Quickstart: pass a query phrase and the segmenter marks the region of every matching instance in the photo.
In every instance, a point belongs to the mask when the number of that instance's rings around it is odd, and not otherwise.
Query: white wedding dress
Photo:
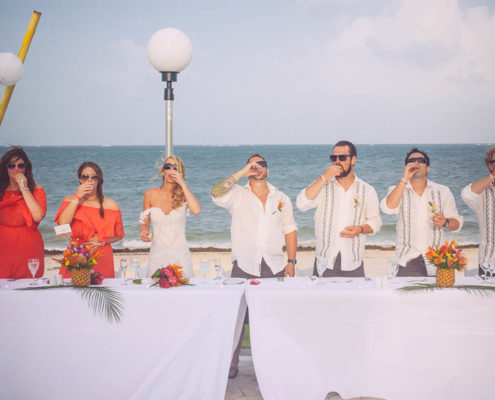
[[[191,257],[185,234],[185,222],[187,210],[185,201],[181,207],[172,210],[169,214],[165,214],[159,207],[152,207],[144,211],[140,215],[140,223],[143,223],[145,218],[149,215],[153,226],[153,234],[148,263],[148,276],[150,276],[159,268],[172,264],[180,265],[185,276],[190,278],[193,277],[193,270]]]

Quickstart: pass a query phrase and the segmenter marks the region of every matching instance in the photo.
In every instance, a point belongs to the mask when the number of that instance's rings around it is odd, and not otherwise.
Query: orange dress
[[[92,237],[96,234],[100,242],[104,242],[108,237],[117,236],[125,236],[120,209],[116,210],[104,209],[104,218],[100,217],[99,208],[82,205],[78,205],[72,221],[70,225],[72,232],[72,240],[78,238],[81,243],[87,242]],[[115,278],[114,267],[113,251],[110,243],[98,248],[99,257],[98,262],[93,268],[94,271],[99,272],[105,278]],[[64,200],[55,217],[55,221],[57,224],[60,215],[70,202]],[[70,278],[71,276],[66,267],[62,266],[59,273],[65,278]]]
[[[6,190],[0,204],[0,278],[12,278],[16,279],[25,278],[33,278],[27,264],[29,259],[34,258],[39,259],[40,264],[35,277],[42,277],[44,273],[44,245],[41,234],[37,228],[39,223],[33,221],[31,213],[25,202],[24,198],[20,192]],[[36,188],[33,192],[33,196],[46,214],[46,194],[42,188]]]

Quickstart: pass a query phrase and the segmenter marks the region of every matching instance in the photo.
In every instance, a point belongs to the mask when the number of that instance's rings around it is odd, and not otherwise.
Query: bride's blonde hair
[[[164,179],[163,173],[164,169],[163,169],[168,160],[173,160],[177,166],[177,171],[183,176],[184,180],[186,176],[185,173],[185,167],[182,159],[176,156],[170,156],[165,158],[159,170],[158,175],[162,177],[162,183]],[[177,184],[173,192],[172,198],[173,208],[181,207],[185,200],[185,196],[182,187]]]

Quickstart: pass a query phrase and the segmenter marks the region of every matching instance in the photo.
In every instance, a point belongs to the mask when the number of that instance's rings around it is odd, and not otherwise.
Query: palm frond
[[[98,314],[105,317],[111,323],[115,322],[119,323],[123,315],[124,305],[124,299],[120,292],[115,291],[108,287],[100,286],[102,287],[85,287],[65,286],[61,285],[59,286],[42,286],[30,287],[15,289],[18,290],[41,290],[63,288],[71,288],[80,291],[81,298],[86,299],[88,305],[92,310],[94,314]]]
[[[488,297],[495,296],[495,286],[479,285],[456,285],[452,287],[448,288],[444,287],[440,287],[435,284],[424,284],[420,283],[413,286],[407,286],[401,287],[395,290],[407,293],[420,292],[432,292],[438,290],[463,290],[471,294],[479,295]]]
[[[89,307],[92,308],[94,314],[98,314],[105,317],[110,323],[114,322],[119,323],[123,314],[124,306],[124,300],[121,294],[107,287],[79,287],[74,289],[80,290],[82,298],[87,300]]]

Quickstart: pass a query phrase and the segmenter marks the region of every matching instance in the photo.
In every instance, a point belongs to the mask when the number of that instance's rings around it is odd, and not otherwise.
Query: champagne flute
[[[221,266],[221,259],[219,258],[215,258],[213,262],[214,263],[214,267],[216,274],[216,278],[215,276],[214,280],[220,280],[223,278],[220,276]]]
[[[134,273],[135,279],[136,279],[140,276],[138,276],[140,268],[140,259],[136,258],[132,258],[130,262],[131,267]]]
[[[200,261],[200,268],[203,272],[203,283],[206,283],[206,272],[209,270],[210,266],[210,259],[208,258],[201,258]]]
[[[120,258],[120,262],[121,278],[125,281],[121,284],[126,285],[125,274],[128,267],[128,260],[124,258],[122,258],[121,260]]]
[[[35,276],[40,264],[39,259],[28,259],[28,267],[31,273],[33,278],[33,282],[31,283],[31,287],[32,286],[36,285],[35,280],[36,282]]]

